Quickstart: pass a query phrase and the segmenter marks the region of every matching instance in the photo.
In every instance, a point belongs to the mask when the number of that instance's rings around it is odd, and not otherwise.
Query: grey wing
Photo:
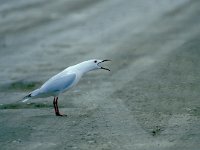
[[[58,77],[54,79],[51,79],[44,83],[41,88],[41,90],[44,94],[45,93],[60,92],[68,88],[72,85],[76,78],[76,74],[70,74],[66,75],[63,76],[59,77]]]

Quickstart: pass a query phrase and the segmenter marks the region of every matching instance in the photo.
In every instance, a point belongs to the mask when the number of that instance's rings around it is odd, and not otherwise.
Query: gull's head
[[[102,60],[97,59],[93,59],[91,60],[86,61],[82,63],[81,63],[83,67],[84,68],[88,71],[97,70],[97,69],[101,69],[109,71],[111,70],[105,67],[103,67],[103,63],[108,61],[112,61],[110,60],[106,60],[108,59]]]

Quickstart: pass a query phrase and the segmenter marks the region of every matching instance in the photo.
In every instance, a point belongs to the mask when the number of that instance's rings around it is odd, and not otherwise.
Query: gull
[[[60,114],[58,106],[58,97],[61,93],[65,92],[76,85],[79,82],[83,75],[90,71],[96,70],[98,69],[102,69],[110,71],[109,69],[101,66],[102,62],[111,61],[106,59],[106,60],[93,59],[91,60],[85,61],[80,63],[73,66],[71,66],[65,69],[59,73],[55,75],[48,80],[39,88],[31,92],[26,96],[22,99],[22,102],[25,102],[31,99],[39,98],[43,98],[52,96],[54,97],[53,102],[55,113],[56,116],[62,116],[64,115]]]

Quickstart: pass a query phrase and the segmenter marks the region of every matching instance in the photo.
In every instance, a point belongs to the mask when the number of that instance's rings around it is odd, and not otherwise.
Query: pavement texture
[[[55,150],[146,150],[199,150],[200,146],[200,83],[200,14],[200,0],[179,0],[175,1],[167,0],[122,0],[56,0],[1,0],[0,5],[0,124],[0,145],[2,150]],[[100,71],[88,73],[80,82],[77,87],[59,96],[60,111],[68,116],[56,117],[53,110],[53,98],[35,99],[24,103],[16,102],[28,93],[38,87],[49,78],[69,66],[91,58],[112,59],[112,63],[106,63],[112,72]]]

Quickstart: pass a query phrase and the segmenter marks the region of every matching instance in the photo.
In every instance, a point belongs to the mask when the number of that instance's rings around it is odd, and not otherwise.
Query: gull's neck
[[[87,62],[83,62],[78,64],[73,66],[74,69],[79,72],[83,75],[90,71],[94,70],[94,68],[90,66],[91,65]]]

